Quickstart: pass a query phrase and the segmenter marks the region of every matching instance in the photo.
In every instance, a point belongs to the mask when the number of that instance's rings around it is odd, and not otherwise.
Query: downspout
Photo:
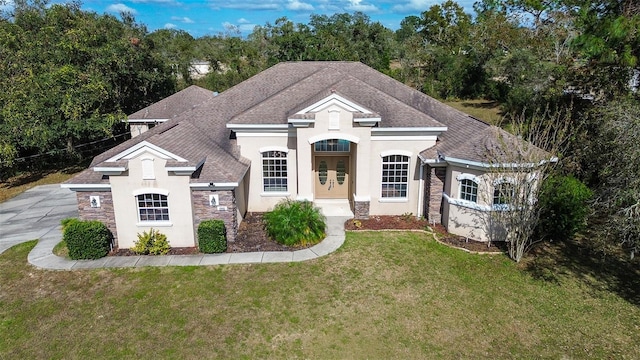
[[[418,205],[416,215],[417,213],[416,217],[419,218],[423,215],[421,214],[423,201],[424,181],[424,178],[423,180],[424,172],[424,163],[419,159],[421,161],[419,173],[419,188],[418,201]]]

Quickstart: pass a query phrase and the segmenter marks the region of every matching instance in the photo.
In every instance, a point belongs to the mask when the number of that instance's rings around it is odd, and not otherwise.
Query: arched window
[[[168,196],[166,195],[155,193],[144,193],[136,196],[137,201],[138,213],[140,222],[145,222],[170,221],[169,217]]]
[[[409,160],[409,156],[403,155],[389,155],[382,157],[382,176],[381,183],[382,185],[381,198],[406,198],[408,190]]]
[[[474,202],[472,203],[477,203],[478,189],[478,184],[475,180],[465,178],[460,181],[460,199],[467,201]]]
[[[266,151],[262,153],[263,173],[263,190],[266,192],[285,192],[288,190],[287,177],[287,153],[283,151],[277,151]]]
[[[315,152],[350,152],[350,141],[342,139],[326,139],[328,140],[323,140],[315,142],[314,147]]]

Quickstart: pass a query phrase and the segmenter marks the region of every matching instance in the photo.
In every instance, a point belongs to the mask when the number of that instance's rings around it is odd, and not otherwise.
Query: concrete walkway
[[[279,252],[259,252],[186,255],[105,257],[97,260],[70,260],[54,255],[52,251],[54,246],[62,240],[60,221],[66,217],[78,217],[75,193],[56,185],[44,185],[29,190],[13,199],[0,204],[0,253],[17,244],[35,239],[40,239],[28,256],[29,263],[42,269],[67,270],[90,268],[113,268],[155,266],[189,266],[252,263],[294,262],[308,260],[326,255],[338,249],[345,241],[344,222],[353,217],[347,202],[341,201],[328,201],[318,203],[327,218],[327,237],[317,245],[303,250]]]

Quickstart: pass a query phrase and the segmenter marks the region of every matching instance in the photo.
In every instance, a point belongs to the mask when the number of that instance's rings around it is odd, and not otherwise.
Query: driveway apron
[[[51,235],[60,233],[60,221],[65,218],[78,216],[77,203],[75,193],[67,189],[61,188],[59,184],[37,186],[13,198],[0,204],[0,254],[16,244],[46,237]]]

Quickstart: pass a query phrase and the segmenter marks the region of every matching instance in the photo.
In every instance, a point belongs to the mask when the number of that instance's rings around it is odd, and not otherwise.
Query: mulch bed
[[[198,248],[192,247],[172,247],[167,255],[190,255],[199,254]],[[137,256],[139,255],[129,249],[120,249],[116,248],[111,251],[107,256]]]
[[[307,247],[291,247],[278,243],[267,236],[263,223],[263,213],[247,213],[239,227],[236,241],[232,243],[228,243],[228,247],[227,252],[244,252],[267,251],[290,251],[302,249]]]
[[[430,226],[427,220],[417,219],[411,215],[405,216],[372,216],[368,219],[358,220],[351,219],[345,222],[345,230],[351,231],[374,230],[428,230],[431,226],[439,241],[451,246],[481,253],[492,252],[503,252],[507,249],[502,244],[487,246],[487,243],[478,241],[447,233],[442,225]],[[289,247],[278,243],[268,237],[264,228],[262,213],[247,213],[239,227],[236,241],[228,244],[227,252],[286,251],[300,250],[307,247]],[[194,247],[171,248],[168,255],[182,255],[199,254],[198,249]],[[129,249],[114,249],[108,256],[136,256],[134,252]]]

